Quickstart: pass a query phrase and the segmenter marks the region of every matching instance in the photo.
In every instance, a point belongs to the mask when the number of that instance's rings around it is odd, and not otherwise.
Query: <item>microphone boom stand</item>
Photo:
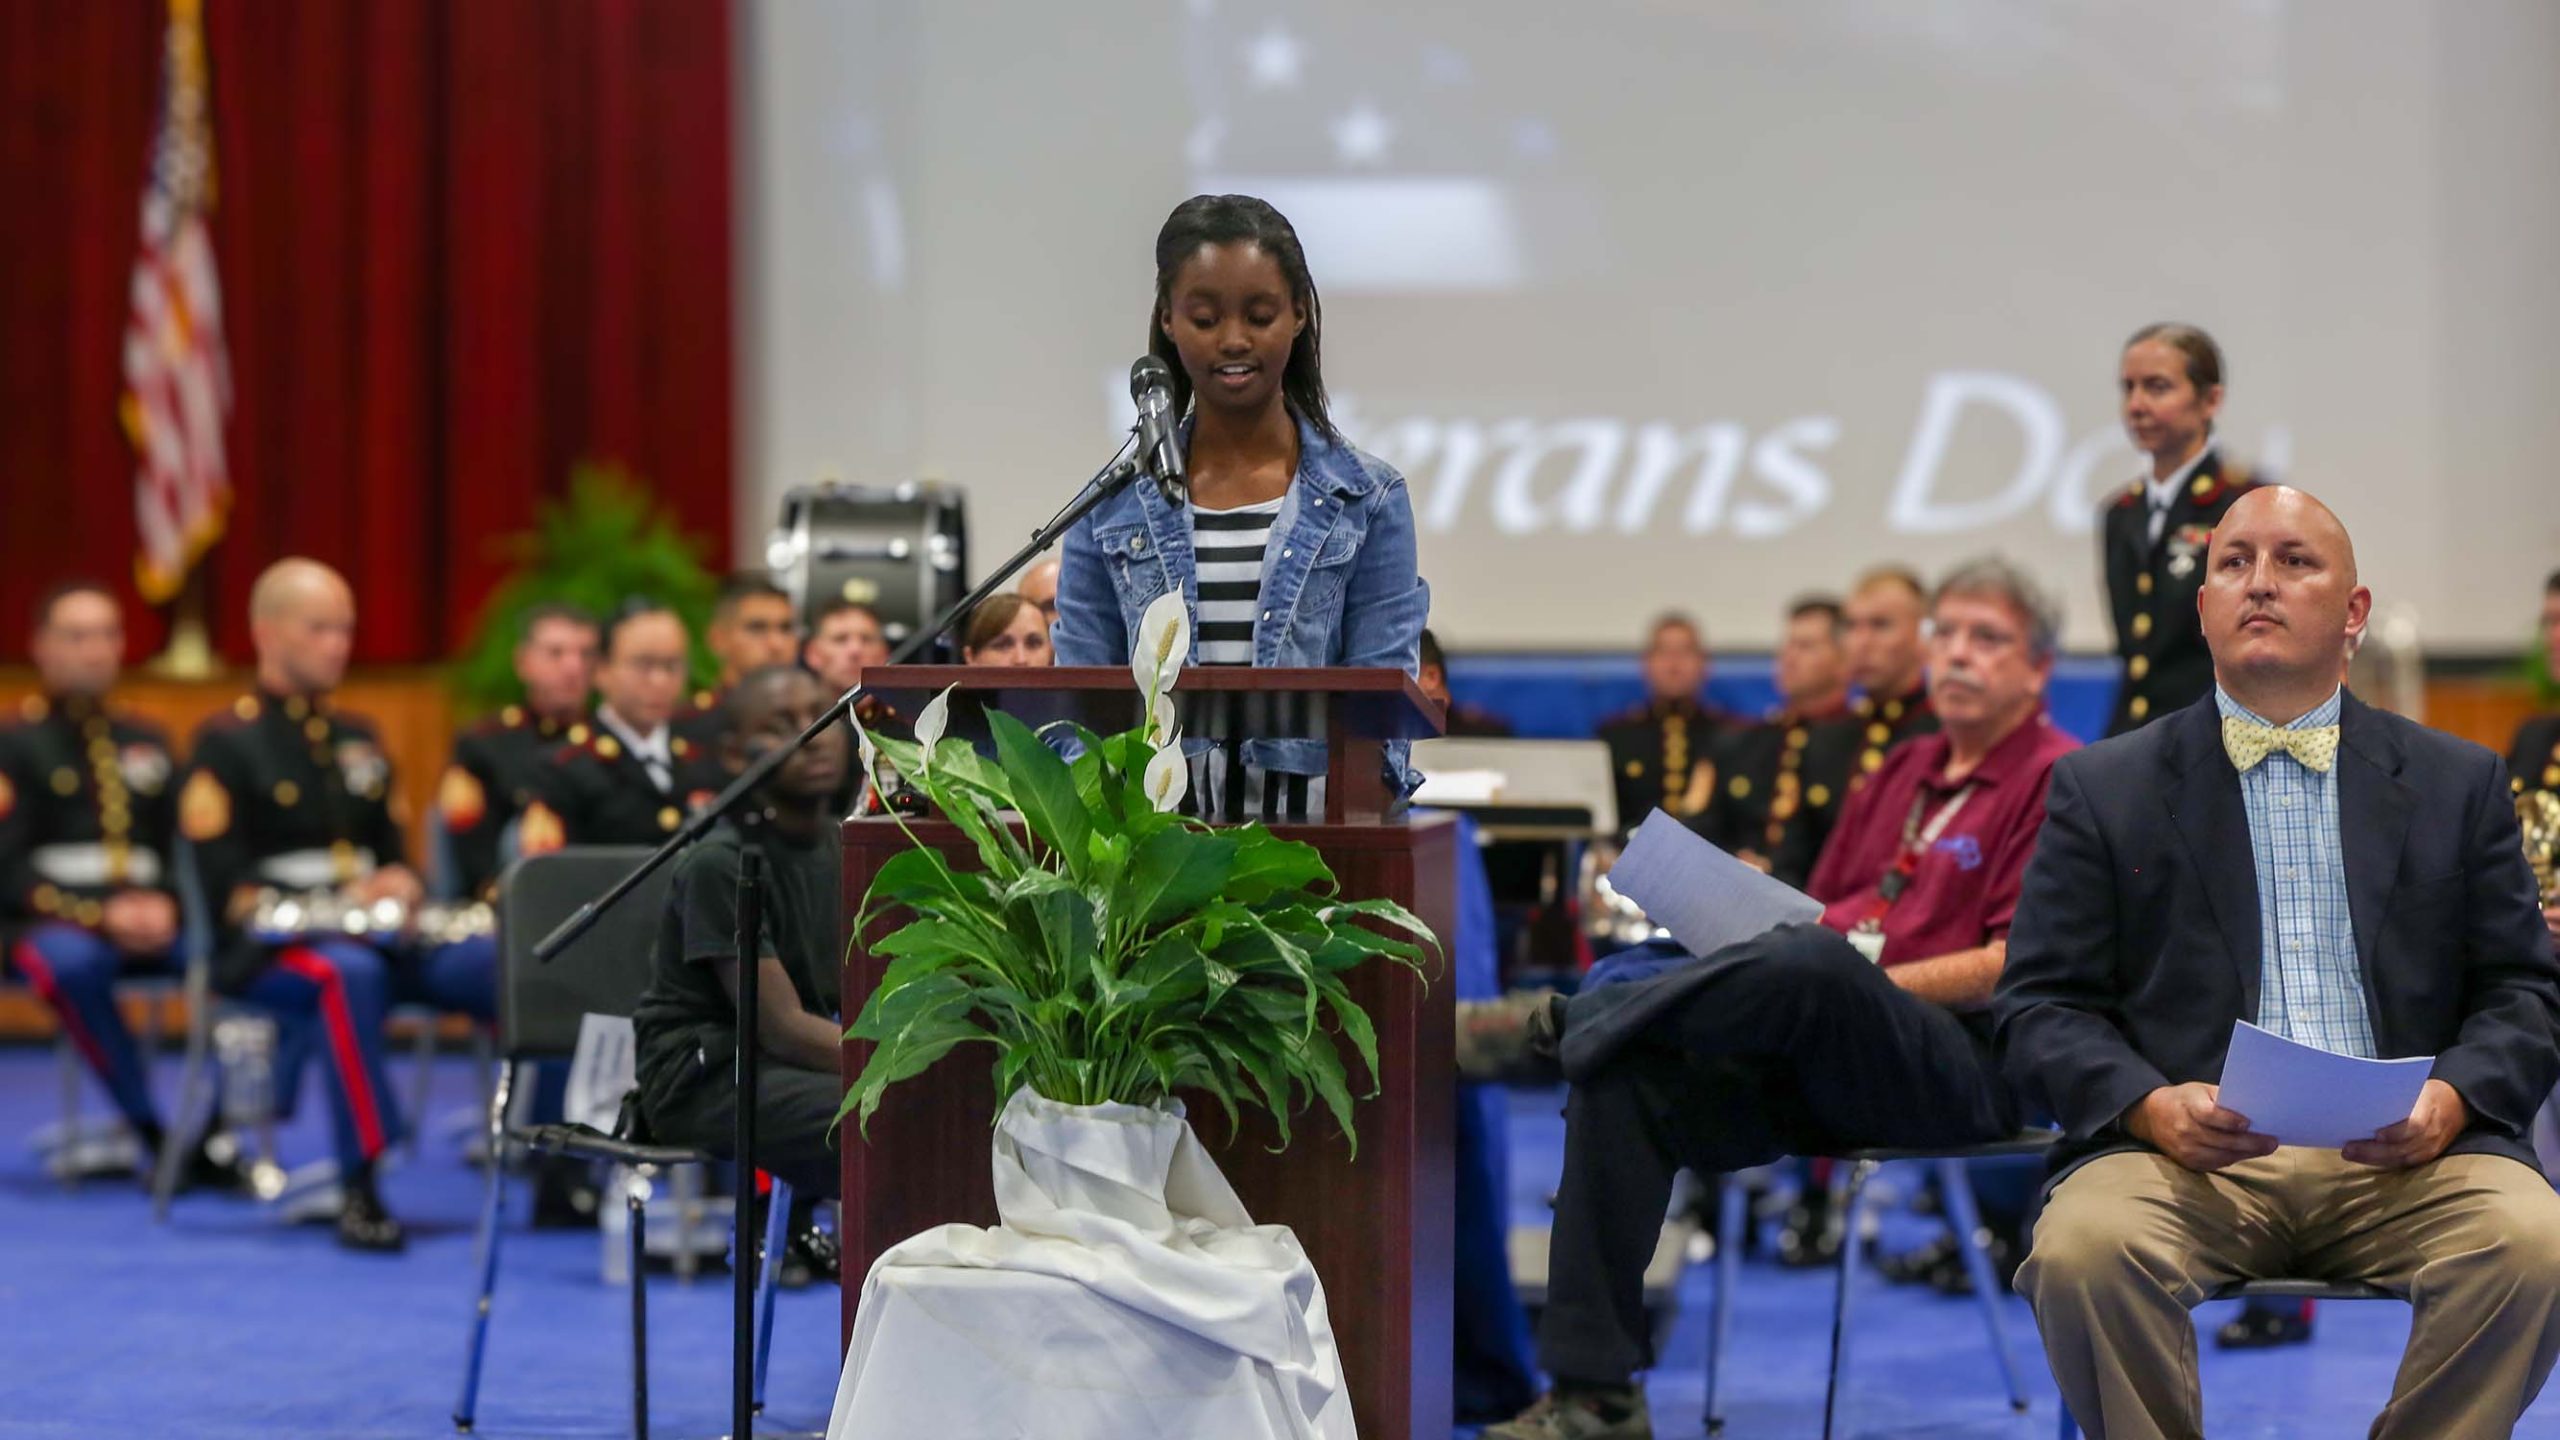
[[[754,1362],[755,1286],[765,1266],[756,1259],[752,1204],[755,1144],[754,1100],[758,1073],[756,978],[762,955],[745,927],[758,912],[753,854],[741,870],[739,1015],[735,1075],[738,1098],[735,1139],[738,1196],[733,1215],[734,1318],[731,1440],[751,1440],[754,1409]],[[642,881],[695,842],[800,749],[848,715],[867,690],[857,682],[790,743],[759,756],[713,800],[603,894],[581,906],[533,947],[536,960],[546,963],[581,936]],[[1034,531],[1030,540],[964,597],[902,643],[887,663],[901,665],[940,637],[1104,501],[1125,488],[1146,469],[1123,451],[1093,476],[1066,507]]]

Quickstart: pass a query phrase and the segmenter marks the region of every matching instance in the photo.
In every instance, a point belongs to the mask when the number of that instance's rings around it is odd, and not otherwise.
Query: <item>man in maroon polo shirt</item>
[[[1653,1361],[1641,1287],[1676,1170],[1734,1171],[1782,1157],[1875,1146],[1956,1146],[2004,1137],[2016,1129],[2015,1107],[1992,1061],[1987,1011],[2055,759],[2077,745],[2044,715],[2059,618],[2038,587],[2012,566],[1992,559],[1963,566],[1941,583],[1931,606],[1930,697],[1943,729],[1899,745],[1850,802],[1813,875],[1810,892],[1827,905],[1819,925],[1790,925],[1640,980],[1557,1000],[1531,1018],[1532,1045],[1556,1054],[1570,1083],[1564,1176],[1557,1198],[1539,1356],[1556,1390],[1485,1440],[1649,1440],[1652,1432],[1637,1374]]]

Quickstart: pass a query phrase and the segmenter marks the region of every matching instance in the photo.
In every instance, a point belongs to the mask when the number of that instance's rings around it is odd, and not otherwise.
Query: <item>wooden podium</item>
[[[1371,1440],[1446,1437],[1452,1430],[1454,976],[1445,955],[1425,982],[1403,968],[1376,961],[1353,972],[1349,988],[1376,1023],[1381,1093],[1356,1103],[1357,1159],[1321,1105],[1293,1119],[1293,1144],[1276,1155],[1277,1129],[1252,1113],[1232,1136],[1214,1099],[1185,1097],[1191,1122],[1257,1222],[1287,1224],[1305,1247],[1322,1283],[1360,1434]],[[1386,815],[1378,743],[1437,735],[1442,714],[1403,674],[1384,670],[1186,667],[1174,689],[1186,736],[1325,739],[1329,748],[1324,815],[1270,827],[1323,853],[1347,897],[1392,899],[1410,908],[1447,944],[1455,928],[1455,823]],[[843,1333],[849,1346],[861,1284],[877,1256],[896,1242],[941,1223],[995,1224],[990,1145],[997,1102],[986,1046],[966,1046],[890,1092],[863,1138],[849,1121],[843,1131]],[[1035,725],[1070,717],[1105,735],[1137,722],[1135,683],[1126,668],[913,667],[868,670],[865,683],[906,716],[956,682],[949,736],[982,736],[984,706]],[[910,844],[894,820],[857,818],[843,825],[845,914],[849,926],[878,866]],[[864,947],[895,926],[889,921],[847,941],[842,1000],[850,1017],[873,990],[887,964]],[[938,820],[911,824],[956,865],[976,859],[956,828]],[[848,1041],[842,1063],[849,1081],[871,1047]]]

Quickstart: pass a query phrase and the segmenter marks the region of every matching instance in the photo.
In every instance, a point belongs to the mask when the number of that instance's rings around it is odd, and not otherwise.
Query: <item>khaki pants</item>
[[[2454,1155],[2409,1171],[2384,1171],[2348,1163],[2336,1152],[2291,1147],[2207,1175],[2192,1172],[2153,1152],[2102,1156],[2068,1175],[2049,1197],[2015,1287],[2034,1307],[2053,1373],[2070,1408],[2093,1440],[2202,1436],[2196,1333],[2189,1310],[2217,1287],[2245,1279],[2291,1278],[2368,1282],[2411,1300],[2415,1319],[2390,1401],[2371,1427],[2371,1437],[2505,1437],[2542,1386],[2560,1349],[2560,1198],[2541,1174],[2500,1155]]]

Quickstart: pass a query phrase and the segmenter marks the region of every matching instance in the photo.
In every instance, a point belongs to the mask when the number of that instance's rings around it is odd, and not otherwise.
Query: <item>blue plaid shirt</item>
[[[2344,868],[2336,765],[2327,773],[2314,772],[2285,751],[2275,751],[2239,778],[2251,839],[2260,917],[2261,950],[2259,1026],[2293,1040],[2339,1054],[2377,1059],[2377,1050],[2362,984]],[[2340,723],[2341,699],[2334,691],[2328,701],[2283,728],[2316,728]],[[2217,686],[2214,698],[2222,716],[2269,723],[2235,702]]]

